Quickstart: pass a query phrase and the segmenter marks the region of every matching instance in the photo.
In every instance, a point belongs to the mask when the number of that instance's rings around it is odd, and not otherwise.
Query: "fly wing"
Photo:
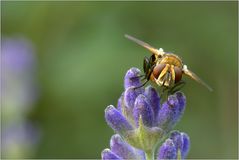
[[[207,88],[211,93],[213,90],[212,88],[197,76],[196,74],[189,70],[185,67],[184,67],[183,71],[185,75],[189,76],[190,78],[196,81]]]
[[[142,46],[151,52],[156,55],[162,56],[164,53],[163,51],[156,49],[147,43],[144,42],[136,38],[129,35],[125,34],[125,37],[130,40],[140,45],[141,46]]]

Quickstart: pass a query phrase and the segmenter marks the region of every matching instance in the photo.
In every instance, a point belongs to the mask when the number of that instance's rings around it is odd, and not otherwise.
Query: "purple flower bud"
[[[135,91],[134,87],[130,87],[126,89],[124,96],[124,102],[126,107],[131,110],[133,109],[134,105],[136,99],[139,94]]]
[[[154,118],[153,111],[147,100],[147,98],[143,95],[142,94],[138,96],[135,101],[135,107],[134,105],[133,115],[135,119],[136,125],[137,126],[139,126],[139,117],[141,116],[143,123],[146,126],[151,127],[153,126],[153,122]]]
[[[122,114],[122,107],[123,103],[122,105],[124,98],[124,91],[121,96],[118,100],[117,107],[117,108]]]
[[[182,148],[183,146],[183,137],[182,137],[180,132],[178,131],[173,131],[172,133],[171,131],[170,138],[171,139],[172,139],[174,143],[176,148],[177,148],[177,150]]]
[[[165,130],[167,132],[171,130],[180,119],[183,114],[185,107],[185,97],[183,96],[176,96],[181,94],[180,93],[176,93],[175,95],[171,95],[168,97],[168,101],[163,104],[161,109],[160,110],[157,118],[157,122],[158,126]]]
[[[158,158],[161,159],[175,159],[176,157],[181,159],[185,159],[189,150],[190,146],[190,142],[189,138],[187,134],[182,132],[181,133],[178,131],[174,131],[170,133],[170,138],[167,139],[160,148]]]
[[[141,82],[139,77],[138,77],[140,74],[141,73],[139,69],[137,68],[130,68],[132,69],[128,70],[125,76],[124,81],[124,88],[126,89],[130,87],[136,87],[141,85]]]
[[[175,94],[178,100],[179,104],[180,108],[179,106],[179,111],[182,112],[184,111],[186,103],[186,99],[185,95],[181,92],[176,92]]]
[[[121,138],[120,135],[116,134],[111,137],[110,145],[112,153],[113,152],[120,157],[124,159],[138,159],[140,158],[141,160],[143,156],[144,158],[144,152],[140,150],[136,149],[132,147]]]
[[[114,129],[117,133],[123,134],[127,133],[125,132],[133,129],[133,128],[129,122],[127,120],[114,106],[111,105],[109,106],[105,109],[105,118],[109,126]]]
[[[164,130],[166,130],[168,132],[172,127],[172,119],[173,119],[175,114],[175,110],[174,105],[172,108],[166,101],[162,106],[162,108],[160,110],[157,119],[158,117],[157,122],[157,126],[158,126]]]
[[[102,160],[124,160],[121,158],[111,151],[109,150],[111,149],[104,149],[101,154]]]
[[[175,116],[174,117],[172,121],[173,125],[175,125],[181,118],[184,112],[186,103],[186,99],[183,93],[181,92],[177,92],[176,94],[175,92],[175,97],[176,95],[178,102],[177,100],[177,104],[175,104],[176,108]]]
[[[165,159],[176,159],[177,157],[177,151],[175,146],[172,140],[171,139],[167,139],[160,148],[159,150],[158,159],[158,160]]]
[[[181,134],[183,141],[183,145],[181,151],[181,155],[183,159],[185,159],[189,151],[190,147],[190,140],[189,136],[185,133],[181,133]]]
[[[160,98],[156,90],[156,89],[151,86],[147,86],[149,87],[146,87],[144,94],[148,99],[151,106],[154,112],[155,117],[154,117],[156,121],[156,115],[157,117],[160,107]]]
[[[170,148],[172,149],[167,149],[171,151],[175,149],[176,153],[176,157],[181,159],[185,159],[189,150],[190,146],[190,142],[189,138],[186,133],[181,132],[181,133],[178,131],[173,131],[172,133],[171,131],[170,138],[167,139],[161,147],[159,151],[159,156],[162,156],[162,151],[164,147],[162,146],[174,146],[172,147]],[[170,157],[169,159],[171,159]],[[174,156],[174,153],[173,154]]]

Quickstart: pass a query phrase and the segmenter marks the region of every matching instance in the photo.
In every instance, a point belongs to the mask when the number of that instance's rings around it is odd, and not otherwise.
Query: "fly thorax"
[[[173,54],[171,54],[167,53],[166,55],[165,53],[165,56],[161,58],[161,60],[157,63],[163,63],[179,67],[181,68],[183,66],[182,61],[177,55]]]

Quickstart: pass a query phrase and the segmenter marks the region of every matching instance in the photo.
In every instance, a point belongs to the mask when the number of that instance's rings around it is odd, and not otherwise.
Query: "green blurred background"
[[[109,141],[113,131],[106,123],[104,119],[104,109],[110,104],[116,105],[118,98],[123,90],[123,78],[126,71],[133,66],[142,69],[143,58],[150,55],[146,50],[123,37],[125,33],[132,35],[156,47],[161,47],[166,51],[173,52],[181,56],[186,64],[215,90],[211,92],[195,82],[186,78],[187,84],[183,90],[187,98],[187,106],[184,116],[176,128],[189,134],[191,139],[191,148],[188,158],[237,158],[238,152],[238,121],[237,98],[238,94],[237,73],[237,43],[238,11],[237,2],[2,2],[2,35],[10,37],[21,34],[32,41],[36,47],[38,60],[38,75],[40,91],[40,98],[35,109],[29,115],[29,119],[39,124],[42,130],[41,139],[37,148],[34,158],[99,158],[102,150],[109,147]]]

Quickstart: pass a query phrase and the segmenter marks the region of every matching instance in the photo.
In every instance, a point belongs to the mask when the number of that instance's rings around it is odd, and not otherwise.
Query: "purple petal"
[[[172,140],[171,139],[167,139],[160,148],[159,151],[158,156],[158,160],[165,159],[176,159],[177,157],[177,153],[176,148]]]
[[[172,126],[172,121],[175,114],[172,106],[172,109],[171,107],[166,101],[162,106],[162,107],[159,112],[157,119],[157,126],[158,126],[167,132],[170,130],[171,130]]]
[[[175,115],[172,122],[174,126],[179,120],[180,120],[183,114],[185,109],[186,99],[184,95],[180,92],[178,92],[173,96],[176,96],[178,101],[177,100],[177,104],[176,102],[174,106],[175,108]]]
[[[132,130],[133,128],[123,115],[113,106],[112,105],[108,106],[105,110],[105,118],[107,122],[108,125],[118,133],[123,134],[127,131]]]
[[[101,154],[101,156],[102,160],[124,160],[118,156],[109,149],[104,149]]]
[[[116,134],[114,135],[113,135],[110,142],[111,150],[113,152],[117,155],[123,158],[124,159],[137,159],[141,158],[142,159],[144,153],[142,152],[144,151],[139,150],[134,148],[124,141],[123,140],[120,136],[121,135]]]
[[[179,105],[179,111],[182,112],[183,112],[186,104],[186,99],[185,95],[181,92],[176,92],[175,94],[179,102],[180,107]]]
[[[124,97],[124,91],[118,100],[117,107],[117,108],[122,114],[122,108]]]
[[[148,99],[153,110],[154,111],[154,115],[157,116],[160,108],[160,98],[156,90],[156,89],[151,86],[148,86],[145,90],[144,94]],[[156,117],[155,118],[156,120]]]
[[[183,159],[185,159],[189,151],[190,147],[190,140],[189,136],[185,133],[181,133],[181,135],[183,138],[183,148],[181,150],[181,154]]]
[[[173,131],[170,135],[170,139],[172,139],[174,143],[177,150],[180,149],[181,150],[183,146],[183,137],[182,137],[180,132],[178,131]]]
[[[140,94],[142,95],[140,95],[136,98],[135,105],[133,111],[133,115],[135,119],[136,125],[137,127],[138,125],[140,115],[142,118],[143,124],[146,126],[151,127],[153,126],[153,122],[154,118],[153,120],[154,114],[153,116],[153,111],[147,99],[144,95]]]
[[[124,103],[127,108],[131,110],[133,109],[134,105],[136,99],[139,94],[134,88],[135,87],[130,87],[126,89],[124,96]]]
[[[178,131],[173,131],[170,136],[170,139],[172,139],[174,144],[175,144],[175,146],[178,152],[179,149],[181,153],[181,157],[184,159],[186,157],[190,147],[190,140],[187,134],[185,133],[181,133]]]
[[[157,122],[158,126],[167,131],[170,131],[180,119],[182,117],[185,107],[184,103],[182,103],[182,98],[184,97],[180,97],[178,98],[175,93],[175,95],[168,96],[168,101],[163,104],[160,110],[157,118]]]
[[[125,76],[124,81],[124,88],[126,89],[130,87],[136,87],[141,85],[140,78],[137,77],[140,75],[141,71],[137,68],[132,68],[128,70]]]

